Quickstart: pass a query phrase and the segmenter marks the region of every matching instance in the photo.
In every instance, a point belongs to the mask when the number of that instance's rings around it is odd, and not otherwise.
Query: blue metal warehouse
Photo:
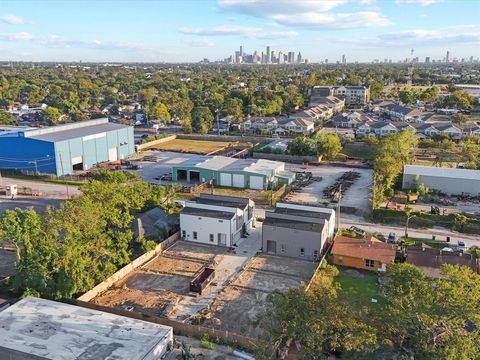
[[[98,119],[38,129],[27,129],[8,131],[0,134],[0,168],[34,171],[59,175],[57,176],[72,174],[74,170],[87,170],[99,163],[106,161],[114,161],[123,159],[135,152],[133,127],[114,123],[109,123],[107,118]]]

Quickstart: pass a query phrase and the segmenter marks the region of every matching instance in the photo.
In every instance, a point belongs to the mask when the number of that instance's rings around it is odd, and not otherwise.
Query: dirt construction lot
[[[213,303],[203,325],[223,330],[232,331],[255,339],[262,334],[268,320],[266,314],[270,306],[267,301],[267,295],[276,290],[285,291],[291,288],[298,287],[301,282],[309,282],[316,268],[317,263],[262,254],[254,257],[239,274],[224,290]]]
[[[287,202],[321,204],[330,200],[323,195],[323,190],[334,183],[340,176],[349,171],[359,172],[360,177],[354,181],[353,185],[347,190],[343,194],[341,203],[342,207],[349,207],[357,209],[359,215],[370,211],[370,203],[372,180],[372,169],[361,169],[338,166],[323,165],[319,166],[311,166],[306,169],[300,168],[296,165],[288,165],[287,168],[291,170],[304,171],[310,171],[314,177],[321,177],[322,181],[315,181],[297,192],[288,194]]]
[[[223,256],[226,249],[219,247],[182,242],[178,242],[161,254],[134,271],[109,289],[92,300],[93,303],[123,309],[129,306],[133,306],[133,310],[156,316],[166,316],[173,317],[175,313],[175,306],[185,297],[189,296],[189,283],[193,275],[204,265],[209,265],[212,261],[219,262]]]

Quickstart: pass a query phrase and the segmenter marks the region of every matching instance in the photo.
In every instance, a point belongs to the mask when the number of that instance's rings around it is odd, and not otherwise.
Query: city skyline
[[[445,59],[446,50],[450,52],[451,60],[477,58],[480,54],[474,51],[480,44],[480,26],[475,16],[480,12],[480,2],[471,1],[407,0],[386,1],[364,0],[321,0],[285,1],[250,0],[186,1],[179,2],[167,1],[103,1],[99,2],[81,1],[22,1],[0,0],[0,61],[20,60],[27,61],[190,62],[197,62],[203,59],[218,60],[232,55],[232,44],[240,44],[246,49],[265,49],[267,45],[274,49],[294,49],[295,53],[300,52],[314,64],[329,59],[332,64],[346,57],[347,62],[373,62],[387,57],[395,62],[409,57],[411,48],[415,48],[415,58]]]

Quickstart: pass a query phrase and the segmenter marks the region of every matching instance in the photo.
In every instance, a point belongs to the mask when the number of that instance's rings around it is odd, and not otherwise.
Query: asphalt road
[[[480,246],[480,235],[465,234],[451,231],[451,230],[439,227],[429,229],[423,229],[409,228],[408,233],[409,237],[420,238],[431,238],[434,234],[437,241],[445,241],[447,246],[446,238],[450,235],[450,244],[456,244],[460,240],[465,241],[467,247],[476,246]],[[342,216],[340,224],[341,228],[347,228],[353,225],[372,233],[379,232],[386,236],[391,232],[395,233],[397,237],[404,236],[405,230],[404,226],[381,224],[377,224],[369,222],[364,219],[351,216]]]
[[[42,211],[49,206],[58,207],[61,202],[67,198],[67,188],[68,190],[68,197],[81,193],[77,186],[67,186],[62,184],[50,183],[45,183],[37,181],[20,180],[18,179],[2,177],[2,185],[16,184],[18,188],[23,187],[31,188],[33,192],[37,192],[41,194],[40,196],[30,196],[18,195],[13,199],[3,195],[0,195],[0,212],[10,209],[20,208],[23,209],[33,209],[37,211]]]

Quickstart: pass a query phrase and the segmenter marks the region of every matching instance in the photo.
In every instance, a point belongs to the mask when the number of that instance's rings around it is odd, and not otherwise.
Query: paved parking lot
[[[315,181],[294,194],[290,194],[288,198],[289,202],[317,204],[329,203],[331,201],[323,195],[323,190],[334,183],[344,172],[353,171],[360,173],[360,178],[356,179],[351,187],[345,191],[341,201],[342,206],[355,208],[363,213],[370,210],[370,201],[372,181],[372,169],[361,169],[338,166],[323,165],[319,166],[311,166],[306,169],[302,169],[297,165],[288,164],[286,167],[291,170],[308,171],[312,172],[314,177],[321,177],[322,181]]]
[[[134,162],[142,168],[138,170],[144,181],[154,184],[160,184],[159,180],[154,178],[167,174],[171,174],[172,166],[181,164],[187,161],[189,162],[193,162],[197,161],[199,163],[209,158],[208,156],[184,153],[148,150],[142,152],[142,157],[149,156],[157,157],[158,161],[157,162],[145,161],[136,161]],[[168,182],[162,181],[161,184],[165,184]]]

